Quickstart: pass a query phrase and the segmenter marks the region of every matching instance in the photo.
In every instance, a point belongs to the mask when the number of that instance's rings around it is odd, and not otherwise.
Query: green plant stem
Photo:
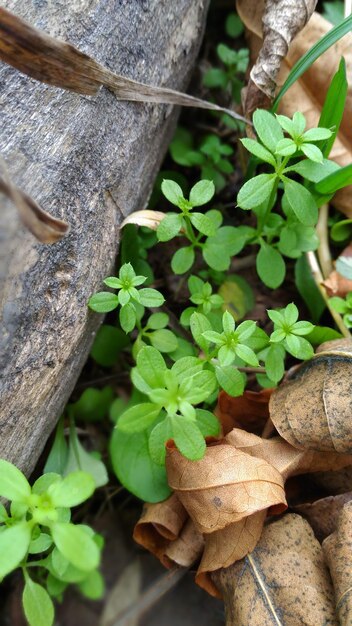
[[[319,266],[317,258],[314,252],[312,251],[306,253],[306,257],[310,267],[313,277],[318,288],[324,300],[329,311],[342,335],[347,338],[351,338],[351,334],[345,325],[342,318],[340,314],[335,311],[331,306],[325,289],[322,283],[324,279]]]
[[[319,238],[319,247],[317,251],[319,262],[322,272],[324,279],[328,277],[333,270],[332,262],[329,244],[328,233],[328,220],[329,206],[326,202],[326,204],[322,205],[319,212],[319,217],[318,222],[316,228],[316,232]]]

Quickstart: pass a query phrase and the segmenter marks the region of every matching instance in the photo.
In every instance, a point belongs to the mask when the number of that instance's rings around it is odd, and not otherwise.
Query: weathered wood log
[[[1,118],[0,151],[6,161],[12,180],[46,210],[70,223],[71,231],[62,241],[51,246],[38,244],[20,223],[16,212],[4,196],[0,197],[2,216],[0,266],[1,359],[0,406],[0,457],[14,462],[27,473],[31,471],[72,390],[89,351],[101,317],[87,310],[87,301],[92,292],[101,287],[102,278],[111,271],[118,244],[118,227],[125,215],[145,206],[156,173],[174,128],[177,112],[171,106],[139,104],[118,101],[113,93],[103,88],[93,99],[41,84],[3,64],[0,68],[0,104]],[[201,41],[208,0],[179,0],[176,4],[163,0],[77,0],[67,3],[39,3],[35,1],[5,0],[5,7],[50,34],[70,42],[116,72],[147,83],[184,90]]]

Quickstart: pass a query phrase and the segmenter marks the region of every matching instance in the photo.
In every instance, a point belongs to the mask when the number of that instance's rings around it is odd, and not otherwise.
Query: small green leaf
[[[220,429],[220,423],[216,416],[208,410],[200,409],[196,409],[196,416],[197,424],[201,432],[204,437],[209,436],[215,436],[219,435]]]
[[[312,128],[308,130],[304,133],[303,138],[305,142],[318,141],[327,139],[331,137],[332,133],[332,131],[327,128],[317,127],[319,128]]]
[[[312,195],[304,186],[291,179],[285,178],[284,184],[285,194],[290,207],[300,222],[305,225],[315,225],[318,218],[318,210]]]
[[[276,163],[276,160],[272,153],[268,150],[262,145],[258,142],[252,139],[246,138],[240,139],[240,141],[248,151],[263,161],[268,163],[275,167]]]
[[[239,16],[235,13],[230,13],[227,18],[225,24],[225,28],[227,35],[233,38],[236,38],[243,33],[244,27],[242,22]]]
[[[328,176],[332,173],[340,169],[337,163],[334,162],[327,159],[324,159],[322,163],[316,163],[306,159],[286,168],[284,173],[292,171],[297,173],[304,178],[312,182],[316,183]]]
[[[199,232],[207,236],[211,236],[215,235],[216,231],[211,220],[205,215],[201,213],[193,212],[190,216],[191,223]]]
[[[252,209],[265,202],[268,201],[275,187],[276,181],[276,174],[260,174],[247,181],[241,188],[237,197],[237,205],[243,209]]]
[[[125,305],[121,307],[119,314],[119,319],[122,329],[127,333],[131,332],[134,328],[136,323],[136,310],[133,304],[129,302]]]
[[[266,372],[270,379],[276,383],[278,383],[282,378],[284,374],[285,370],[284,357],[285,359],[285,350],[281,344],[272,344],[269,348],[265,360],[265,364]]]
[[[111,311],[117,308],[119,304],[119,300],[117,295],[109,292],[99,292],[92,295],[89,300],[88,303],[89,308],[96,312],[101,313],[106,313]]]
[[[191,377],[203,370],[203,364],[197,357],[191,356],[187,356],[182,358],[181,358],[174,363],[171,371],[175,374],[178,381],[180,384],[183,380],[187,380]]]
[[[64,427],[63,418],[61,418],[58,424],[53,445],[52,446],[43,471],[45,473],[50,473],[54,472],[62,475],[67,462],[68,449],[65,438],[64,433]]]
[[[218,382],[221,388],[225,390],[229,395],[234,397],[242,395],[244,391],[245,381],[244,377],[239,370],[232,365],[224,366],[217,365],[215,368],[215,374]]]
[[[20,522],[11,527],[7,528],[0,533],[0,552],[1,556],[0,563],[0,580],[2,580],[5,576],[18,567],[28,551],[31,539],[31,534],[29,526],[26,522]]]
[[[223,271],[229,268],[230,261],[230,257],[239,253],[245,245],[246,237],[244,233],[238,228],[230,226],[225,226],[218,229],[216,235],[207,239],[203,247],[203,258],[210,267],[218,271]]]
[[[38,537],[30,542],[29,548],[28,550],[29,554],[39,554],[49,549],[52,545],[52,539],[50,535],[46,533],[40,533]]]
[[[190,193],[189,200],[192,206],[201,206],[207,203],[211,200],[214,195],[215,191],[215,187],[213,181],[209,180],[201,180],[193,186]]]
[[[100,560],[100,552],[93,538],[82,528],[70,523],[55,523],[51,525],[51,533],[55,544],[58,549],[69,562],[82,571],[90,571],[98,567]]]
[[[13,500],[17,502],[22,502],[26,503],[31,492],[31,489],[29,484],[23,473],[13,464],[3,459],[0,459],[0,496],[1,496],[9,500]]]
[[[156,308],[157,307],[162,306],[165,300],[164,296],[156,289],[148,288],[144,288],[139,290],[140,302],[143,306]]]
[[[342,220],[334,224],[331,229],[330,233],[331,237],[334,241],[341,242],[346,240],[350,238],[352,230],[352,219],[345,219],[347,220]]]
[[[170,353],[177,349],[178,345],[178,340],[176,336],[173,332],[167,329],[160,329],[149,334],[149,338],[152,346],[161,352]]]
[[[76,429],[72,421],[70,428],[68,458],[63,472],[64,476],[68,476],[69,474],[78,470],[90,475],[94,479],[95,487],[99,487],[108,483],[108,476],[106,468],[104,464],[100,459],[96,458],[83,447],[79,440]]]
[[[277,120],[272,114],[265,110],[257,109],[253,115],[253,121],[255,129],[262,143],[272,152],[274,152],[279,141],[284,138],[283,132]]]
[[[116,277],[108,277],[103,281],[106,286],[107,286],[114,289],[121,289],[123,285],[120,279]]]
[[[153,347],[148,346],[141,349],[137,357],[137,367],[140,374],[148,385],[153,388],[164,387],[164,373],[167,368],[164,360],[160,352]]]
[[[285,138],[281,140],[278,143],[276,147],[275,154],[277,154],[283,156],[289,156],[293,155],[297,151],[297,147],[295,143],[292,139]]]
[[[211,325],[207,318],[202,314],[196,312],[191,316],[190,325],[191,332],[194,339],[201,349],[206,351],[208,346],[208,342],[203,336],[204,332],[209,331],[212,329]]]
[[[183,417],[176,416],[171,418],[174,438],[175,443],[180,452],[187,458],[191,460],[197,460],[202,458],[205,454],[206,446],[203,436],[197,424],[194,422]]]
[[[160,412],[160,407],[153,403],[142,403],[131,407],[124,412],[123,412],[118,421],[117,427],[120,430],[127,433],[133,433],[145,430],[156,420]]]
[[[151,329],[156,330],[165,328],[167,326],[169,319],[169,317],[167,313],[160,312],[156,312],[156,313],[151,314],[149,318],[148,319],[147,325],[149,329]]]
[[[176,274],[183,274],[189,270],[194,263],[195,255],[193,247],[189,246],[190,247],[184,247],[177,250],[173,256],[171,261],[171,265],[172,271]]]
[[[109,386],[107,386],[102,389],[98,389],[90,387],[84,390],[81,396],[75,403],[69,404],[70,415],[79,420],[83,420],[87,422],[93,422],[102,420],[108,413],[110,405],[113,401],[114,395],[113,389]]]
[[[90,474],[81,471],[77,471],[67,475],[62,481],[55,482],[49,487],[48,492],[55,507],[71,508],[80,504],[89,498],[95,492],[95,484],[94,480]]]
[[[290,354],[296,358],[300,359],[305,360],[312,358],[314,354],[314,351],[310,343],[305,339],[296,335],[288,334],[285,340],[285,346],[287,350]]]
[[[213,88],[219,87],[225,89],[227,85],[228,79],[226,72],[224,70],[217,68],[212,68],[204,74],[203,80],[204,87]]]
[[[103,578],[100,572],[96,570],[90,572],[88,576],[78,585],[81,593],[86,597],[91,600],[98,600],[102,598],[104,594],[105,587]]]
[[[274,248],[263,242],[256,258],[256,266],[259,277],[268,287],[275,289],[281,285],[285,277],[286,270],[285,263],[280,253]]]
[[[127,338],[125,333],[120,329],[110,325],[104,324],[98,329],[90,355],[95,361],[95,362],[104,367],[110,367],[115,364],[122,350],[129,345],[129,338]]]
[[[340,189],[347,186],[352,184],[352,164],[342,167],[325,178],[321,179],[317,184],[316,182],[315,188],[320,194],[327,195],[333,194]]]
[[[165,180],[165,178],[162,182],[161,187],[162,192],[167,199],[173,204],[179,207],[180,203],[183,198],[183,192],[181,188],[177,183],[172,180]]]
[[[316,146],[312,144],[308,143],[304,143],[301,147],[302,152],[304,153],[306,157],[312,161],[316,162],[321,164],[323,161],[323,155],[320,149]]]
[[[149,438],[149,450],[152,461],[157,464],[162,466],[165,462],[166,450],[165,445],[168,440],[173,436],[172,426],[170,418],[166,417],[155,426],[151,432]]]
[[[182,215],[170,213],[166,215],[159,225],[157,229],[157,236],[159,241],[164,242],[168,241],[174,238],[179,232],[182,226]]]
[[[325,342],[337,339],[342,338],[342,334],[329,327],[315,326],[311,332],[305,338],[315,347]]]
[[[30,626],[52,626],[54,622],[54,605],[47,591],[40,585],[34,582],[27,574],[24,588],[22,598],[23,607],[26,618]]]

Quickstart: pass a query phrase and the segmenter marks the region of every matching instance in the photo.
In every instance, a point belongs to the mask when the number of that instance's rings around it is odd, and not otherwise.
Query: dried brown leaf
[[[286,56],[291,41],[306,24],[314,10],[317,0],[266,0],[261,17],[262,28],[258,29],[263,38],[263,42],[257,59],[251,70],[244,108],[248,115],[260,106],[270,102],[274,97],[282,59]],[[256,23],[259,17],[258,2],[248,2],[248,0],[238,0],[237,5],[238,12],[247,25]]]
[[[293,374],[290,380],[286,381],[273,392],[269,404],[270,416],[276,428],[283,438],[299,449],[309,449],[321,451],[335,451],[342,454],[352,454],[352,425],[351,421],[352,407],[352,340],[345,339],[324,344],[311,361],[303,363]]]
[[[352,291],[352,280],[346,278],[340,274],[336,271],[333,271],[323,283],[326,290],[328,296],[336,296],[345,297],[348,293]],[[352,242],[339,254],[339,257],[352,257]],[[351,157],[352,160],[352,154]]]
[[[330,496],[317,500],[313,502],[305,503],[291,507],[292,510],[304,516],[312,527],[317,538],[321,541],[333,533],[336,529],[339,516],[345,504],[352,500],[352,490],[350,492],[334,496]]]
[[[165,217],[165,213],[158,211],[151,210],[145,209],[147,210],[136,211],[132,213],[127,217],[123,221],[120,226],[121,230],[126,224],[134,224],[140,226],[145,226],[153,230],[157,230],[160,223]]]
[[[352,484],[352,467],[346,467],[342,469],[337,471],[328,471],[320,472],[316,474],[312,477],[315,484],[322,488],[326,490],[326,492],[332,495],[338,495],[343,494],[351,490]]]
[[[225,112],[231,116],[245,121],[243,117],[232,111],[203,100],[166,88],[150,86],[116,74],[101,65],[91,57],[81,52],[70,44],[58,40],[35,28],[30,24],[9,12],[5,8],[0,8],[0,59],[11,65],[24,73],[40,81],[82,94],[95,95],[99,89],[103,85],[115,92],[117,99],[144,102],[175,104]]]
[[[336,606],[336,610],[338,614],[341,626],[349,626],[352,622],[352,501],[345,505],[340,515],[337,530],[323,542],[323,548],[329,567],[335,590]]]
[[[165,556],[174,564],[185,567],[189,567],[199,560],[204,547],[204,537],[196,529],[192,521],[189,519],[186,523],[181,532],[179,537],[174,541],[170,541],[165,551]]]
[[[16,207],[22,222],[28,229],[41,243],[48,244],[57,243],[63,236],[69,232],[69,225],[65,222],[52,216],[41,208],[30,196],[14,185],[8,173],[5,162],[0,155],[0,191],[8,197]]]
[[[219,443],[208,446],[204,457],[197,461],[191,461],[182,456],[175,446],[168,444],[166,462],[169,485],[175,492],[192,519],[197,529],[204,534],[214,532],[261,510],[273,507],[275,512],[280,512],[286,508],[286,503],[281,475],[273,466],[268,463],[237,450],[231,446]]]
[[[221,391],[218,398],[218,403],[215,412],[221,423],[223,431],[225,435],[234,428],[241,428],[250,432],[261,433],[266,422],[269,416],[268,402],[273,389],[264,389],[259,392],[247,390],[242,396],[234,397],[229,396],[225,391]]]
[[[226,569],[222,569],[212,574],[213,581],[223,595],[226,607],[227,619],[227,626],[284,626],[315,626],[319,625],[332,626],[338,625],[334,612],[333,590],[321,548],[308,523],[296,514],[289,514],[265,527],[256,549],[244,559]]]
[[[254,549],[260,538],[267,513],[266,510],[262,510],[228,526],[220,530],[205,536],[205,545],[202,559],[197,571],[196,578],[196,583],[210,594],[216,597],[222,597],[220,592],[212,580],[211,573],[219,569],[228,567],[245,556]]]

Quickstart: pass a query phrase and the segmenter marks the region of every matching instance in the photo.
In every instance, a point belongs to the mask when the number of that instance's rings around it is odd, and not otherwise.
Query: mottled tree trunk
[[[87,309],[87,301],[91,293],[101,287],[102,278],[111,271],[118,244],[118,227],[125,215],[144,207],[175,124],[176,112],[171,106],[119,102],[112,92],[102,88],[95,98],[84,97],[39,83],[8,66],[0,64],[0,152],[5,159],[13,181],[48,211],[70,223],[71,231],[61,242],[50,246],[39,244],[22,226],[13,207],[1,196],[0,268],[1,358],[0,456],[18,464],[27,474],[31,471],[70,394],[88,353],[101,318]],[[70,42],[116,72],[138,80],[181,90],[185,88],[201,42],[208,0],[80,0],[49,2],[45,0],[5,0],[5,7],[51,35]]]

